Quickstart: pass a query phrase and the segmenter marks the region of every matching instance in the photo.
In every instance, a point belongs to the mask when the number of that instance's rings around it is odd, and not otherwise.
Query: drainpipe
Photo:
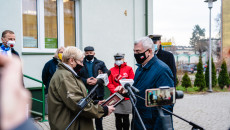
[[[145,0],[145,34],[147,37],[148,33],[148,0]]]

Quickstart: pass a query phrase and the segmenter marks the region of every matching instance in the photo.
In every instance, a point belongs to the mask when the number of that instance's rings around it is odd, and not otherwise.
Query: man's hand
[[[127,93],[128,92],[124,89],[125,88],[121,86],[117,86],[114,91],[118,91],[116,92],[123,94]]]
[[[108,108],[108,115],[107,116],[111,114],[115,109],[115,107],[113,106],[107,106]]]
[[[14,57],[11,58],[0,54],[0,71],[1,79],[0,83],[1,95],[0,93],[1,99],[0,103],[1,111],[1,116],[0,114],[1,122],[1,127],[0,129],[12,129],[14,128],[26,120],[29,114],[28,111],[30,110],[31,104],[31,95],[28,90],[23,87],[22,80],[21,62],[18,58]]]
[[[90,85],[96,85],[97,81],[97,79],[93,77],[91,77],[87,79],[87,84]]]

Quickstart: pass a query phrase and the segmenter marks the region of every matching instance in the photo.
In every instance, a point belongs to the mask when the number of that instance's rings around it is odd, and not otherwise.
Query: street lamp
[[[208,3],[208,7],[210,10],[209,25],[209,88],[208,92],[212,92],[212,66],[211,55],[212,51],[211,40],[211,10],[213,6],[213,2],[218,1],[216,0],[207,0],[203,1]]]

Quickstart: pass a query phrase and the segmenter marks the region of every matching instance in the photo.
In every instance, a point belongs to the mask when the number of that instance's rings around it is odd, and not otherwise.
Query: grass
[[[191,94],[195,94],[206,93],[208,89],[208,88],[203,89],[205,90],[199,91],[199,88],[197,87],[190,87],[186,88],[180,85],[176,87],[176,90],[179,90],[185,92],[183,93]],[[223,89],[219,88],[221,87],[215,86],[217,87],[213,87],[213,92],[229,92],[230,90],[226,87]]]

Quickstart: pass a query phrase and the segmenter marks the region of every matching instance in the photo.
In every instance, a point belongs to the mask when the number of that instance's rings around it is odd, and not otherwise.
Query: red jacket
[[[119,81],[119,80],[124,78],[127,79],[134,79],[134,73],[132,67],[128,66],[126,66],[128,65],[124,62],[120,67],[115,64],[115,67],[114,67],[110,69],[111,73],[109,77],[109,84],[107,86],[111,93],[109,94],[112,95],[114,93],[116,92],[114,91],[116,87],[121,85]],[[125,98],[125,100],[129,100],[129,98]]]

